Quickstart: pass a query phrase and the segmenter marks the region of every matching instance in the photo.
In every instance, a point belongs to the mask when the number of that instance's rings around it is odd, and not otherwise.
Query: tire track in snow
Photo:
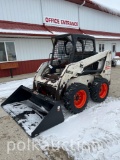
[[[97,132],[101,132],[102,134],[101,138],[99,134],[97,138],[97,136],[92,138],[92,137],[90,134],[91,139],[84,141],[84,137],[83,137],[77,141],[69,141],[64,142],[63,140],[59,140],[59,142],[54,136],[54,141],[52,135],[51,137],[47,137],[42,139],[42,137],[38,140],[40,140],[40,146],[44,148],[40,148],[45,151],[46,150],[50,147],[57,149],[62,148],[62,149],[67,151],[71,156],[76,157],[75,160],[95,160],[107,160],[105,155],[104,150],[108,150],[109,151],[112,147],[120,145],[120,134],[117,134],[115,135],[103,129],[99,128],[89,128],[91,129],[86,129],[84,133],[83,134],[89,133],[95,131],[94,133]],[[48,142],[46,147],[45,145],[44,147],[44,141],[46,146],[46,142]],[[114,157],[110,160],[116,160]],[[97,155],[97,159],[93,157]],[[78,155],[78,159],[77,157],[76,155]],[[58,145],[59,143],[59,147]]]
[[[104,136],[103,136],[99,138],[95,138],[92,140],[82,143],[79,143],[78,141],[79,147],[80,148],[77,148],[78,151],[85,154],[90,154],[95,153],[99,151],[103,151],[102,150],[113,146],[116,145],[120,144],[120,134],[118,134],[114,135],[100,128],[98,129],[99,128],[95,128],[93,129],[97,129],[104,133]]]
[[[93,141],[87,143],[83,145],[84,144],[81,144],[82,148],[80,148],[81,152],[84,152],[85,151],[90,153],[101,150],[102,149],[106,149],[104,148],[110,147],[114,145],[118,145],[118,144],[120,141],[120,135],[115,136],[113,135],[109,136],[106,136],[102,138],[98,139],[93,139]]]

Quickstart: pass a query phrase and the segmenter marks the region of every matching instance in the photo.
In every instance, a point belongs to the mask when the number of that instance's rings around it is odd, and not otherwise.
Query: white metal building
[[[48,58],[50,53],[52,49],[52,44],[50,38],[51,36],[61,34],[67,33],[88,34],[94,36],[96,39],[96,46],[97,51],[110,50],[113,52],[117,52],[117,54],[120,54],[120,15],[116,13],[110,11],[105,8],[99,6],[93,2],[89,0],[0,0],[0,77],[10,76],[11,67],[14,75],[28,73],[36,71],[39,65]]]

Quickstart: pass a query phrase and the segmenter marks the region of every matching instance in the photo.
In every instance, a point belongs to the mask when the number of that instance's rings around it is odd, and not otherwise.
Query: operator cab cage
[[[54,59],[58,59],[62,60],[63,59],[67,59],[68,61],[68,63],[76,62],[81,60],[87,58],[96,54],[95,41],[94,37],[86,35],[78,34],[63,34],[65,35],[61,35],[53,37],[52,36],[53,49],[52,54],[51,65],[53,65],[53,61]]]

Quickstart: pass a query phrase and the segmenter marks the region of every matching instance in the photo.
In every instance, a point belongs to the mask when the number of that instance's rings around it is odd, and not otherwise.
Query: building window
[[[15,61],[16,59],[16,54],[15,49],[14,42],[0,42],[0,62],[7,61]]]
[[[99,44],[99,52],[103,52],[105,47],[104,48],[104,44]]]
[[[116,52],[116,44],[112,44],[112,52]]]

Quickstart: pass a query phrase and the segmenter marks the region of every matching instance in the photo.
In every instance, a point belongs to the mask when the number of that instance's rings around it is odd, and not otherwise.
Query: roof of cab
[[[93,39],[94,41],[95,38],[91,36],[83,34],[61,34],[63,35],[58,35],[51,38],[55,38],[58,39],[70,36],[74,37],[72,38],[75,39],[73,38],[77,39],[76,38],[89,39]]]

